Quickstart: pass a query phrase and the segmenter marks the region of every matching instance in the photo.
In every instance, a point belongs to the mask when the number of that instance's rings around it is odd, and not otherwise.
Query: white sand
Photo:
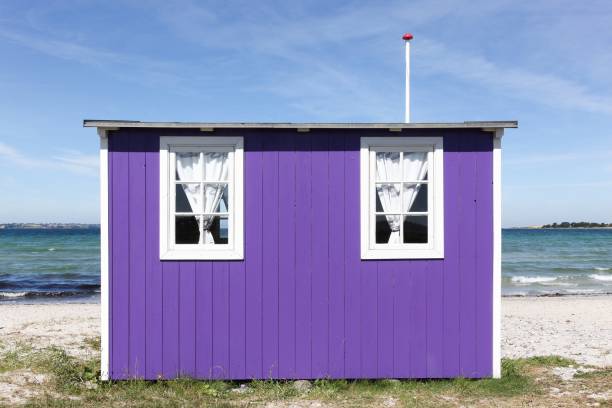
[[[0,309],[0,342],[9,348],[17,343],[28,344],[38,348],[53,346],[63,347],[71,355],[82,356],[91,353],[90,349],[85,346],[84,339],[99,336],[100,312],[99,304],[47,304],[29,305],[1,304]]]
[[[502,302],[502,356],[507,357],[524,357],[553,354],[573,359],[580,363],[599,366],[612,366],[612,296],[520,298],[504,298]]]
[[[523,357],[555,354],[574,359],[580,363],[601,366],[612,366],[612,296],[594,296],[590,297],[518,298],[504,298],[502,302],[502,356],[507,357]],[[85,304],[5,305],[0,305],[0,338],[3,344],[9,346],[18,342],[26,342],[38,348],[53,345],[63,347],[72,355],[83,355],[89,352],[83,345],[84,339],[99,335],[99,305]]]

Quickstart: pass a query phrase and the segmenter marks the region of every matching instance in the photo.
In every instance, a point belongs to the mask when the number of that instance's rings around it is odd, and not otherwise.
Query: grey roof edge
[[[386,129],[390,128],[399,129],[455,128],[490,128],[494,129],[511,128],[518,128],[518,121],[472,121],[441,123],[321,123],[259,122],[222,122],[218,123],[210,122],[147,122],[123,120],[106,120],[86,119],[82,122],[84,127],[110,128],[268,128],[291,129],[305,128],[314,129]]]

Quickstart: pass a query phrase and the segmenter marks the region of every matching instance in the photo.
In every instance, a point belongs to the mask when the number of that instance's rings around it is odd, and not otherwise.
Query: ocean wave
[[[28,292],[0,292],[0,298],[13,298],[24,297],[26,296]]]
[[[576,289],[572,290],[567,290],[565,291],[569,294],[577,295],[584,294],[605,294],[605,292],[600,290],[592,289]]]
[[[5,299],[30,298],[54,298],[77,297],[83,297],[95,295],[100,292],[93,290],[89,290],[87,291],[36,291],[14,292],[0,292],[0,300]]]
[[[590,274],[589,277],[595,280],[602,281],[612,281],[612,275]]]
[[[537,283],[552,282],[558,279],[556,278],[558,277],[547,277],[537,276],[533,277],[521,276],[515,276],[511,278],[511,281],[515,283],[527,284],[532,283]]]
[[[594,269],[598,271],[608,271],[612,270],[612,268],[606,267],[595,267]]]

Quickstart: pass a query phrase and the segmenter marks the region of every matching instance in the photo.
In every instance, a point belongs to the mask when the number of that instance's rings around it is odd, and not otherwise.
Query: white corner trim
[[[244,180],[244,142],[242,136],[160,136],[160,219],[160,260],[244,260]],[[231,202],[230,209],[230,224],[232,241],[226,245],[217,245],[206,248],[202,245],[174,245],[174,229],[173,225],[174,217],[173,191],[171,186],[174,168],[171,159],[176,149],[182,151],[189,151],[190,147],[197,151],[209,149],[214,150],[220,148],[233,154],[233,166],[230,173],[231,184],[229,193]]]
[[[493,378],[501,378],[501,291],[502,273],[501,269],[502,251],[502,232],[501,213],[502,209],[501,200],[502,191],[501,184],[501,141],[503,134],[503,128],[495,132],[493,143],[493,272],[493,306],[492,315],[493,319],[492,328],[492,350]]]
[[[444,181],[443,158],[443,137],[396,137],[362,137],[360,152],[360,217],[361,259],[444,259]],[[371,221],[372,191],[375,179],[374,174],[374,165],[371,160],[370,156],[372,149],[383,150],[387,148],[397,151],[419,151],[428,152],[430,189],[428,200],[430,205],[429,214],[429,242],[425,244],[399,244],[389,248],[373,247],[372,242],[372,235],[374,231]]]
[[[100,138],[99,165],[100,173],[100,271],[101,269],[100,309],[101,313],[100,318],[101,354],[101,372],[100,376],[101,380],[105,381],[109,379],[109,340],[109,320],[110,316],[109,309],[110,304],[109,299],[110,295],[109,280],[109,234],[108,225],[109,221],[108,164],[108,139],[106,130],[102,129],[98,129],[98,133]]]

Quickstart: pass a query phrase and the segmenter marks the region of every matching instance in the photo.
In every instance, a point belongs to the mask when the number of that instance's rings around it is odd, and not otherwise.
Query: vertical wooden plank
[[[179,301],[180,297],[179,274],[179,262],[163,262],[163,298],[162,302],[163,316],[163,340],[163,377],[166,379],[174,378],[180,374],[179,359]]]
[[[345,248],[346,251],[345,290],[346,301],[345,306],[345,333],[346,337],[345,352],[345,375],[349,378],[358,378],[362,376],[361,365],[361,307],[360,297],[361,293],[360,252],[360,217],[359,204],[360,200],[359,159],[360,139],[355,135],[348,134],[346,139],[345,166]]]
[[[112,337],[111,378],[116,379],[129,378],[129,293],[129,205],[125,205],[129,199],[129,154],[125,138],[118,134],[112,134],[110,141],[111,158],[113,178],[112,183],[112,240],[111,244],[112,252],[112,258],[111,263],[112,267],[111,296],[112,313],[111,330]]]
[[[312,164],[311,143],[311,135],[301,135],[296,136],[296,166],[295,185],[296,195],[295,264],[295,289],[296,361],[296,375],[300,378],[307,378],[311,376],[311,369],[312,335],[311,329],[312,275]]]
[[[129,316],[129,339],[130,377],[140,378],[144,376],[146,371],[145,337],[146,291],[146,266],[145,262],[146,256],[146,246],[145,242],[146,232],[145,206],[146,200],[146,174],[145,170],[146,156],[144,152],[146,142],[141,135],[129,135],[129,169],[128,173],[129,181],[128,191],[129,251],[129,295],[130,299]]]
[[[378,302],[377,298],[378,292],[378,261],[369,260],[361,262],[361,291],[360,295],[361,317],[361,373],[360,377],[367,378],[376,378],[378,375],[378,329],[377,312]]]
[[[262,222],[263,226],[262,235],[266,237],[262,241],[263,296],[262,303],[263,313],[262,320],[263,348],[262,361],[264,378],[277,378],[279,374],[278,350],[279,346],[279,298],[278,294],[279,288],[279,241],[281,230],[278,216],[279,212],[279,162],[278,151],[281,146],[281,140],[274,134],[263,138],[262,169],[263,178],[262,193]]]
[[[212,375],[213,379],[225,379],[229,377],[229,266],[227,262],[213,262],[213,323],[212,327],[213,341],[213,360]]]
[[[246,210],[245,219],[245,248],[246,284],[246,374],[248,378],[261,378],[262,374],[262,281],[262,239],[265,239],[270,232],[264,229],[262,221],[262,135],[258,133],[252,133],[245,140],[245,206]]]
[[[212,349],[213,345],[212,341],[213,303],[213,273],[212,262],[198,262],[196,265],[196,328],[196,374],[198,378],[204,378],[208,379],[212,378]]]
[[[321,378],[329,376],[328,352],[329,336],[329,267],[330,247],[329,236],[330,230],[329,207],[336,204],[330,203],[329,190],[329,136],[325,134],[312,136],[312,251],[312,376]]]
[[[147,139],[149,146],[146,156],[146,223],[147,227],[146,242],[146,298],[146,379],[155,379],[163,374],[162,357],[162,292],[162,267],[159,255],[159,147],[159,138],[153,137]]]
[[[459,240],[460,206],[462,194],[460,187],[460,182],[463,178],[461,162],[461,154],[458,150],[458,138],[446,136],[444,140],[444,194],[445,200],[444,207],[445,217],[444,238],[445,254],[443,276],[443,371],[445,377],[455,377],[460,375],[459,344],[459,336],[460,328],[459,323],[460,309],[459,288],[460,284],[459,261]]]
[[[278,211],[279,229],[279,335],[279,377],[284,378],[292,378],[296,377],[295,364],[295,242],[295,224],[296,220],[295,207],[295,136],[292,132],[284,135],[285,144],[279,154],[279,207]]]
[[[396,281],[393,299],[394,299],[394,370],[394,376],[398,378],[409,378],[411,375],[411,360],[410,358],[412,350],[411,345],[411,312],[412,280],[414,262],[399,261],[395,265],[394,271],[396,275]]]
[[[387,261],[385,262],[379,262],[378,269],[377,321],[378,321],[377,333],[378,359],[378,377],[385,378],[394,378],[394,309],[395,281],[397,269],[397,261]]]
[[[475,272],[476,264],[476,236],[475,232],[476,218],[475,194],[476,190],[476,155],[473,151],[475,147],[473,135],[466,135],[461,146],[462,150],[462,178],[459,183],[462,191],[460,203],[460,222],[459,249],[460,291],[460,353],[461,375],[470,378],[476,376],[476,301],[475,282],[476,276]]]
[[[196,294],[195,275],[195,262],[179,262],[179,283],[180,287],[179,310],[179,371],[181,376],[191,377],[195,376],[195,298]]]
[[[432,260],[429,264],[427,279],[427,305],[426,309],[427,333],[427,378],[440,378],[444,377],[443,368],[443,310],[443,261],[439,260]]]
[[[411,266],[410,271],[412,275],[412,285],[410,295],[410,349],[411,347],[410,360],[411,368],[410,373],[412,378],[426,378],[427,374],[427,343],[426,339],[427,333],[426,309],[427,301],[427,275],[429,271],[429,262],[421,260],[410,261]]]
[[[476,291],[477,295],[476,304],[477,315],[476,322],[476,361],[477,377],[492,376],[492,340],[493,300],[492,296],[493,290],[493,177],[493,142],[491,133],[486,133],[479,137],[478,150],[476,155],[477,178],[476,183],[476,243],[477,247],[476,260]]]
[[[332,378],[340,378],[344,377],[345,325],[345,221],[345,153],[344,136],[334,135],[329,138],[330,151],[329,156],[329,294],[329,373]]]
[[[229,262],[230,296],[230,307],[229,312],[230,316],[229,353],[230,360],[229,364],[229,374],[232,379],[239,379],[254,378],[246,375],[246,368],[247,356],[246,351],[249,345],[246,341],[246,330],[248,326],[245,316],[248,313],[245,304],[246,300],[245,267],[245,262]],[[260,351],[250,349],[251,357],[248,361],[252,361],[257,358],[252,353],[260,354]]]

